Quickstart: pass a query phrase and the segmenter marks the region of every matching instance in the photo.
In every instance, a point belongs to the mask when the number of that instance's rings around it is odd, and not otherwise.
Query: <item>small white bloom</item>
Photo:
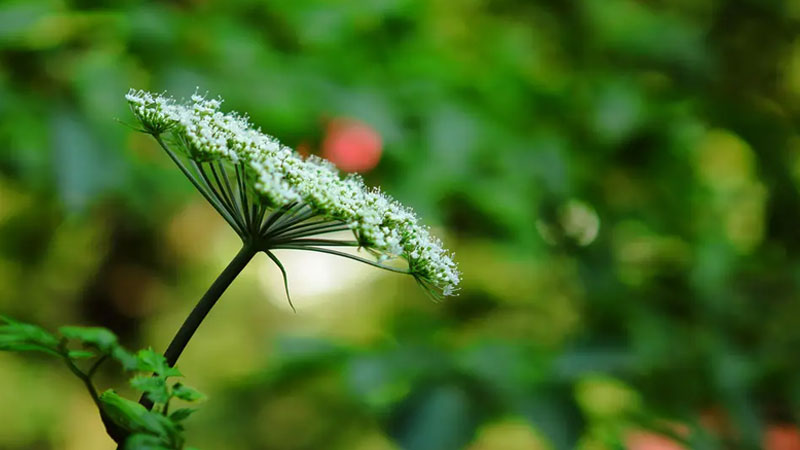
[[[291,149],[252,125],[246,116],[219,111],[223,99],[210,99],[195,93],[188,104],[181,104],[168,97],[143,91],[131,90],[126,96],[133,113],[147,132],[157,137],[164,133],[181,145],[186,156],[197,165],[205,179],[196,181],[196,186],[217,200],[219,208],[228,213],[228,219],[242,237],[262,238],[268,247],[279,236],[286,236],[286,230],[276,234],[267,219],[254,225],[255,216],[247,211],[252,207],[257,213],[263,209],[284,212],[294,210],[294,217],[306,220],[337,222],[352,230],[358,244],[376,255],[378,265],[388,259],[399,257],[407,260],[410,273],[426,288],[435,289],[446,296],[454,294],[460,281],[460,273],[452,257],[426,227],[420,225],[416,216],[411,210],[377,189],[369,189],[360,177],[353,175],[342,178],[333,164],[316,156],[304,159]],[[261,199],[260,203],[248,204],[247,192],[227,188],[219,178],[212,180],[203,171],[203,164],[225,162],[237,168],[236,181],[243,181],[245,190],[252,190]],[[323,233],[311,223],[306,229]],[[292,230],[304,229],[303,221]],[[290,224],[293,217],[289,215],[284,221]],[[215,181],[222,195],[212,187]],[[301,243],[305,241],[295,239],[289,243]],[[244,194],[241,201],[234,193]],[[219,176],[227,177],[227,172]]]

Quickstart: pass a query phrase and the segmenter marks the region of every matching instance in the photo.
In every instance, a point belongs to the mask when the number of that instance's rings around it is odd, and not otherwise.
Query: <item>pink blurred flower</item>
[[[336,164],[342,170],[348,172],[365,172],[374,168],[379,162],[382,152],[382,140],[379,134],[370,126],[354,119],[344,118],[336,118],[329,122],[322,144],[322,156]]]

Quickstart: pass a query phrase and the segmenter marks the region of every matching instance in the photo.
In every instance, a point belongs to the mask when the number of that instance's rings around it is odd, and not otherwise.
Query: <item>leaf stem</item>
[[[109,358],[108,354],[101,356],[91,367],[87,373],[87,377],[91,380],[94,375],[101,365]]]
[[[90,377],[78,368],[74,363],[71,358],[64,353],[63,357],[66,364],[71,371],[84,383],[92,398],[95,404],[102,410],[98,395],[96,390],[94,386],[91,381]]]

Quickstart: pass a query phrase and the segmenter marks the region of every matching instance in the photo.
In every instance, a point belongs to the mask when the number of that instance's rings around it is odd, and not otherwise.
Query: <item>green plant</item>
[[[245,116],[220,111],[221,101],[194,94],[190,103],[184,105],[164,96],[131,90],[126,97],[143,133],[151,134],[192,184],[242,239],[243,247],[206,292],[180,328],[164,354],[169,365],[175,363],[198,327],[228,286],[258,252],[264,252],[280,269],[290,304],[287,273],[273,249],[304,250],[337,255],[387,270],[410,275],[434,298],[455,294],[461,275],[451,256],[425,226],[420,225],[414,212],[377,189],[368,189],[360,177],[353,175],[342,178],[332,164],[318,157],[302,158],[292,150],[253,126]],[[371,258],[340,251],[336,247],[354,247],[365,250]],[[405,260],[406,268],[391,264],[395,260]],[[346,240],[333,233],[350,232]],[[145,397],[142,404],[150,405]]]
[[[98,408],[109,435],[125,449],[182,449],[184,445],[182,422],[193,410],[183,408],[170,412],[170,402],[175,398],[191,402],[203,399],[202,394],[180,383],[173,383],[168,379],[182,375],[173,366],[199,326],[226,289],[258,252],[264,252],[281,270],[287,297],[291,303],[286,270],[272,250],[305,250],[341,256],[394,272],[410,275],[435,299],[455,294],[461,276],[451,256],[425,226],[420,226],[413,212],[377,189],[369,189],[358,176],[341,177],[332,164],[320,158],[303,159],[292,150],[252,126],[246,118],[235,113],[222,113],[219,109],[221,102],[194,95],[190,104],[183,105],[163,96],[131,90],[126,97],[143,132],[152,135],[193,185],[242,239],[243,246],[203,296],[179,329],[163,356],[150,349],[131,354],[119,346],[116,336],[104,328],[62,327],[57,337],[36,326],[3,318],[6,324],[0,330],[0,350],[18,351],[33,350],[61,357],[73,373],[83,381]],[[151,373],[134,375],[130,384],[143,393],[138,403],[125,399],[109,389],[98,395],[92,380],[98,368],[109,358],[118,361],[126,371]],[[367,252],[367,257],[341,251],[336,247],[354,247]],[[80,360],[93,360],[87,370],[80,368]],[[350,232],[346,239],[332,233]],[[395,261],[405,261],[405,267],[397,265]],[[71,348],[70,343],[80,345],[80,349]]]
[[[174,382],[169,379],[182,376],[179,370],[168,365],[165,358],[151,349],[144,349],[133,354],[122,347],[113,333],[105,328],[64,326],[60,328],[57,336],[35,325],[19,322],[0,315],[0,351],[35,351],[61,358],[71,372],[83,382],[99,411],[107,432],[125,450],[167,450],[184,448],[183,422],[195,409],[181,408],[170,411],[171,402],[176,399],[188,402],[196,402],[204,399],[204,395],[180,382]],[[94,377],[100,367],[109,359],[119,363],[124,371],[134,374],[130,381],[131,386],[140,391],[153,403],[152,409],[148,409],[136,402],[122,397],[111,388],[99,393],[94,383]]]

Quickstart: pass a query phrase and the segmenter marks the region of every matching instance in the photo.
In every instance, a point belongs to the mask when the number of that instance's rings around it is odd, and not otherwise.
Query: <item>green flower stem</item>
[[[254,244],[246,242],[233,259],[218,277],[206,292],[186,319],[169,345],[164,355],[169,366],[174,366],[186,346],[204,319],[227,288],[255,255],[259,251]],[[149,409],[154,405],[143,395],[140,399],[140,403]]]

